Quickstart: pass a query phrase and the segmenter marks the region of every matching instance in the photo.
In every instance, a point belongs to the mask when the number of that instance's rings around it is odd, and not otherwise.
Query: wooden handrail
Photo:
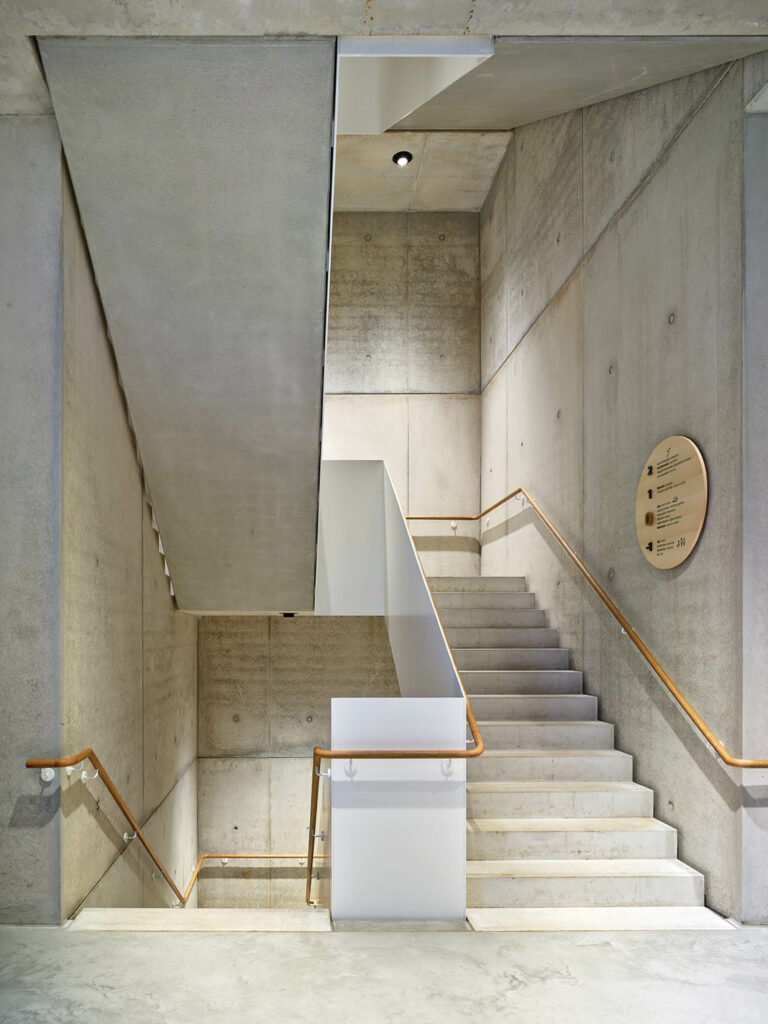
[[[553,524],[527,490],[522,485],[475,516],[405,516],[409,521],[477,521],[515,497],[522,495],[611,613],[682,709],[725,764],[738,768],[768,768],[768,759],[750,759],[734,757],[693,707],[611,598]]]
[[[209,859],[240,859],[263,860],[282,859],[303,861],[304,855],[239,853],[235,854],[204,854],[199,858],[189,883],[184,893],[179,890],[161,861],[149,843],[135,818],[126,804],[100,760],[91,748],[87,748],[76,755],[65,758],[28,759],[25,767],[34,769],[55,768],[67,768],[89,760],[102,780],[139,840],[171,889],[179,900],[181,906],[185,906],[190,896],[204,862]],[[319,859],[324,855],[317,855]]]
[[[475,745],[472,749],[452,750],[419,749],[413,750],[392,749],[336,750],[326,749],[316,746],[313,751],[311,799],[307,862],[306,903],[311,906],[320,906],[322,901],[311,900],[311,887],[313,862],[315,858],[314,847],[319,790],[320,768],[322,760],[349,759],[470,759],[478,757],[485,751],[485,745],[468,698],[465,694],[466,710],[466,717]]]

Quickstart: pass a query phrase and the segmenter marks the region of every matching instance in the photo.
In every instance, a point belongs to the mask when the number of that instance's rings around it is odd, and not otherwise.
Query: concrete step
[[[549,781],[632,781],[632,759],[630,755],[614,750],[486,750],[482,756],[467,761],[467,772],[469,781],[519,781],[528,780]]]
[[[467,817],[472,819],[489,818],[562,818],[653,817],[653,791],[631,782],[568,782],[527,780],[518,782],[498,781],[467,782]]]
[[[475,592],[459,591],[438,591],[433,593],[433,598],[437,607],[441,612],[445,609],[533,609],[535,605],[535,594],[526,591],[516,592],[495,592],[479,591]]]
[[[552,648],[557,646],[557,630],[542,627],[522,628],[490,627],[446,627],[446,637],[451,648]]]
[[[488,593],[522,592],[526,590],[524,577],[494,576],[449,577],[429,577],[428,582],[433,593],[462,591],[475,593],[479,592]]]
[[[513,859],[493,861],[467,861],[467,907],[573,907],[640,906],[644,907],[699,906],[703,904],[704,888],[703,876],[676,859],[620,859],[526,860]]]
[[[498,860],[532,858],[549,859],[598,858],[675,858],[677,854],[677,831],[652,817],[608,818],[470,819],[467,823],[467,858],[471,860]]]
[[[329,911],[324,908],[303,909],[215,908],[87,908],[79,912],[75,919],[64,926],[71,931],[112,931],[223,932],[279,932],[332,931]]]
[[[546,612],[536,608],[520,609],[456,608],[440,609],[440,616],[444,626],[452,628],[460,627],[465,628],[543,628],[547,626]]]
[[[597,719],[597,697],[581,694],[557,695],[516,695],[476,694],[471,697],[471,704],[476,717],[485,721],[531,721],[535,720],[558,721],[593,721]]]
[[[556,648],[464,648],[452,645],[452,651],[455,662],[460,671],[469,670],[559,670],[568,668],[569,653],[567,649]]]
[[[499,722],[478,719],[479,727],[487,747],[493,749],[543,750],[548,749],[584,749],[589,750],[614,749],[613,724],[602,722],[561,722],[539,721]]]
[[[642,931],[686,931],[731,930],[736,926],[703,906],[690,907],[635,907],[527,908],[467,908],[467,919],[475,931],[521,932]]]
[[[570,670],[537,671],[533,670],[489,670],[461,670],[462,682],[468,694],[579,694],[582,690],[582,672]]]

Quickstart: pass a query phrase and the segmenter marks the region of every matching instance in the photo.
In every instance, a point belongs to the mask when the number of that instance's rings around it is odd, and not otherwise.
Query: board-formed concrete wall
[[[198,808],[200,853],[306,853],[313,746],[330,743],[330,702],[332,697],[399,697],[397,679],[383,619],[372,617],[201,617],[199,625],[199,715]],[[197,888],[200,907],[303,907],[305,875],[297,860],[274,863],[244,860],[226,867],[212,861],[201,871]]]
[[[742,188],[743,62],[738,62],[517,130],[482,214],[482,503],[488,505],[519,484],[526,485],[579,552],[719,737],[733,751],[740,751],[742,690]],[[680,857],[706,874],[707,902],[721,913],[739,916],[741,907],[740,779],[717,760],[532,515],[530,511],[498,510],[483,527],[482,572],[525,574],[585,674],[586,688],[600,698],[600,716],[616,724],[617,746],[635,756],[635,780],[656,790],[656,816],[680,829]],[[701,446],[709,470],[710,496],[707,522],[698,547],[682,567],[663,573],[646,563],[634,534],[634,499],[643,463],[655,444],[669,434],[687,434]]]
[[[479,496],[479,215],[471,213],[379,213],[337,213],[334,218],[323,434],[323,459],[384,459],[406,512],[414,515],[475,513]],[[446,524],[413,524],[419,554],[428,573],[474,575],[479,571],[479,535],[475,524],[461,524],[455,532]]]
[[[60,340],[61,153],[57,129],[53,117],[0,117],[0,653],[0,920],[12,923],[53,923],[59,920],[59,794],[57,784],[42,786],[39,774],[25,769],[25,758],[59,751],[59,610],[60,436],[61,400]]]
[[[62,635],[61,680],[61,749],[68,753],[92,746],[138,820],[159,836],[159,851],[180,888],[187,883],[196,859],[196,798],[193,784],[196,749],[196,618],[175,610],[144,492],[142,475],[83,235],[70,189],[65,185],[63,211],[63,333],[61,593]],[[152,883],[152,864],[137,845],[124,854],[126,823],[100,781],[85,783],[61,773],[61,913],[66,918],[87,897],[87,905],[139,906],[171,903],[173,895],[163,881]],[[172,837],[153,816],[160,808],[177,823]]]

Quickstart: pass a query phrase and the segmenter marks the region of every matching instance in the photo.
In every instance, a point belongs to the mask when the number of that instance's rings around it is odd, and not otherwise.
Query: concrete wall
[[[745,117],[744,182],[745,253],[743,403],[744,407],[743,496],[744,536],[743,559],[743,748],[745,757],[764,758],[768,734],[768,617],[768,548],[765,543],[768,496],[768,460],[764,451],[768,426],[768,114],[756,114]],[[743,918],[753,924],[768,918],[768,772],[746,772],[742,817],[743,872],[742,879]],[[747,104],[768,80],[768,54],[745,62],[744,99]]]
[[[479,497],[479,274],[478,215],[463,213],[341,213],[334,217],[323,443],[323,458],[384,458],[404,506],[409,514],[475,514]],[[426,572],[476,574],[479,570],[479,546],[476,526],[464,523],[454,532],[448,524],[413,525]]]
[[[196,757],[196,618],[175,611],[145,496],[142,476],[83,236],[70,190],[65,187],[63,219],[63,346],[61,592],[62,626],[61,693],[61,749],[69,753],[92,745],[139,822],[148,822],[161,805],[167,810],[185,793],[184,807],[175,809],[174,851],[168,866],[178,883],[186,883],[195,862],[196,798],[188,779]],[[61,912],[67,917],[98,884],[100,905],[142,905],[169,902],[172,895],[164,882],[152,887],[147,858],[136,849],[130,851],[138,870],[127,870],[123,838],[125,822],[101,782],[83,783],[62,773]]]
[[[741,739],[742,168],[743,64],[739,62],[517,130],[482,214],[482,500],[484,507],[520,483],[528,486],[658,655],[689,698],[729,748],[739,750]],[[483,573],[524,573],[585,674],[587,690],[600,696],[601,716],[617,724],[617,745],[635,755],[636,780],[656,789],[656,815],[680,829],[680,856],[706,875],[708,904],[726,914],[740,914],[740,782],[711,753],[528,511],[500,510],[483,523]],[[662,573],[647,564],[634,537],[634,498],[643,461],[659,439],[674,433],[688,434],[701,446],[711,475],[708,521],[696,552],[678,569]]]
[[[24,768],[25,758],[56,753],[59,748],[60,419],[61,413],[60,331],[61,147],[52,117],[0,117],[0,503],[0,790],[0,921],[16,923],[55,922],[59,917],[59,786],[41,785],[39,774]]]
[[[199,711],[198,812],[200,853],[306,853],[313,746],[330,742],[330,697],[399,697],[397,680],[383,620],[371,617],[202,617],[199,626]],[[201,871],[198,887],[199,906],[251,906],[296,907],[304,905],[305,873],[296,860],[272,864],[246,860],[226,866],[213,862]]]

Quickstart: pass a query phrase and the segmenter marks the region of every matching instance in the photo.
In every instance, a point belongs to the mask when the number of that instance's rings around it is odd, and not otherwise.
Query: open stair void
[[[520,577],[432,577],[429,582],[457,666],[487,747],[484,756],[468,762],[467,801],[467,917],[477,930],[688,928],[732,927],[704,906],[704,877],[677,859],[677,831],[653,817],[653,792],[633,782],[631,757],[614,749],[613,725],[599,720],[596,698],[582,692],[582,673],[569,669],[569,652],[557,645],[557,635]]]
[[[90,38],[40,38],[40,51],[141,459],[179,607],[188,612],[310,611],[314,605],[320,442],[332,169],[336,44],[332,38]]]

